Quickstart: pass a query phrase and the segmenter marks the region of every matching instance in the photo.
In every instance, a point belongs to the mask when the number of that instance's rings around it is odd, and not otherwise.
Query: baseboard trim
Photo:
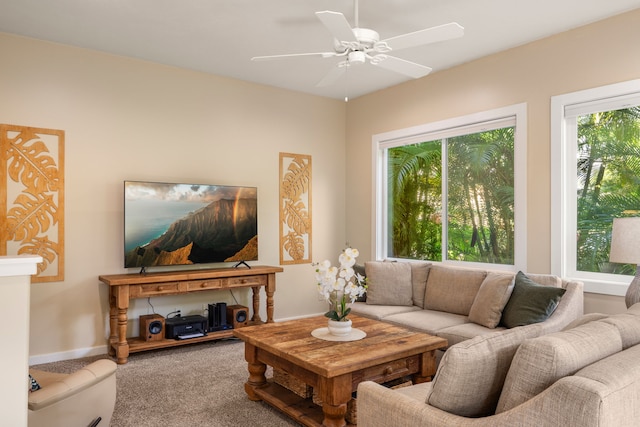
[[[101,346],[91,347],[71,350],[63,352],[52,353],[32,356],[29,357],[29,366],[60,361],[107,354],[107,348],[106,344]]]
[[[63,352],[52,353],[32,356],[29,357],[29,366],[60,361],[107,354],[108,349],[106,344],[101,346],[91,347],[71,350]],[[296,316],[276,319],[275,322],[280,322],[305,318],[321,315],[324,313],[315,313],[315,314]]]
[[[283,318],[274,319],[275,322],[282,322],[291,320],[295,320],[312,317],[323,315],[325,313],[316,313],[314,314],[309,314],[297,316],[295,316]]]

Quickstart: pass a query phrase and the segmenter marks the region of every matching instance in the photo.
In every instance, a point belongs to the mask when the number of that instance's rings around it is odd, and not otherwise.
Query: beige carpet
[[[117,399],[111,427],[203,426],[216,427],[258,426],[263,427],[296,426],[300,425],[261,402],[251,402],[244,392],[244,384],[248,376],[243,343],[232,339],[133,354],[127,364],[117,366]],[[67,373],[102,357],[92,357],[37,365],[38,369]]]

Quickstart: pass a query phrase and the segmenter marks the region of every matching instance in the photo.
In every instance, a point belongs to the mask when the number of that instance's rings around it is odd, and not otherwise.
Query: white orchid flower
[[[324,299],[333,304],[334,309],[324,315],[335,320],[341,320],[345,319],[350,309],[345,308],[348,303],[352,303],[366,292],[365,278],[360,274],[355,272],[353,268],[359,255],[359,250],[352,248],[346,248],[339,256],[340,267],[331,266],[330,260],[326,260],[320,263],[314,264],[316,267],[315,274],[318,292]]]

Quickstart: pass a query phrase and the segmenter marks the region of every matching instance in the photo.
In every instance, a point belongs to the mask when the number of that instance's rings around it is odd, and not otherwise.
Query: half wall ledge
[[[22,255],[18,256],[0,256],[0,277],[32,275],[37,274],[37,264],[43,262],[43,258],[41,256],[33,255]]]

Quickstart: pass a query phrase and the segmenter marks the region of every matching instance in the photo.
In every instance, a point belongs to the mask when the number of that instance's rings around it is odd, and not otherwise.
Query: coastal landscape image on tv
[[[253,187],[124,181],[124,247],[125,268],[228,262],[258,260],[257,210],[257,188]]]

